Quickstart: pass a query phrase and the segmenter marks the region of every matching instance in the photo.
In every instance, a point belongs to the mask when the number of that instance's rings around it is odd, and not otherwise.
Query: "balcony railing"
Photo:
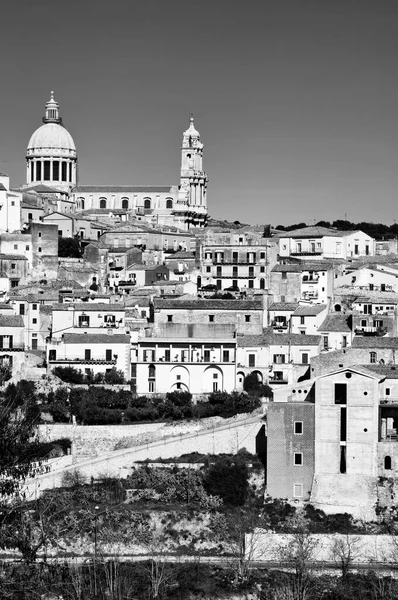
[[[90,359],[82,357],[75,357],[71,356],[66,358],[58,358],[49,356],[48,363],[53,363],[68,364],[72,363],[77,364],[109,364],[116,365],[116,358],[109,359],[105,358],[90,358]]]
[[[288,327],[287,323],[282,321],[277,321],[275,320],[271,322],[271,326],[280,329],[287,329]]]
[[[305,283],[314,283],[319,281],[319,276],[303,276],[302,282]]]
[[[24,351],[25,349],[24,345],[14,345],[11,347],[4,347],[0,348],[0,353],[16,352],[20,351]]]
[[[269,384],[288,384],[288,379],[286,378],[269,378]]]
[[[383,327],[365,326],[361,327],[359,327],[355,328],[355,335],[372,336],[384,336],[387,332],[387,328]]]

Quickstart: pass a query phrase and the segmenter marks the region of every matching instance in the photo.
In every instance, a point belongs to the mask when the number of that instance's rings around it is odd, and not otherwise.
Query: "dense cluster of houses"
[[[34,376],[34,372],[68,366],[93,375],[117,368],[136,395],[164,394],[176,390],[190,391],[195,399],[215,391],[243,390],[246,377],[254,373],[259,381],[272,387],[274,397],[268,408],[267,438],[268,490],[274,496],[302,499],[339,492],[340,499],[352,493],[352,485],[335,484],[339,477],[351,474],[346,482],[391,474],[398,471],[398,402],[395,398],[397,378],[398,256],[387,241],[378,242],[361,231],[340,231],[317,226],[288,231],[269,230],[266,238],[262,227],[226,229],[221,227],[195,228],[183,231],[171,226],[155,227],[145,220],[139,223],[126,214],[87,215],[82,235],[83,219],[63,206],[63,198],[47,190],[10,190],[7,176],[2,176],[2,210],[14,211],[14,229],[0,232],[0,365],[11,367],[13,375]],[[58,257],[59,240],[75,236],[83,252],[80,258]],[[56,202],[60,211],[51,211]]]

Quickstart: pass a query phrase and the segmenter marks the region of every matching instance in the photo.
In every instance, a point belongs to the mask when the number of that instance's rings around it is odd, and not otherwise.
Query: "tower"
[[[182,226],[187,229],[191,227],[201,227],[205,226],[207,218],[207,185],[208,179],[202,165],[203,157],[203,144],[200,140],[200,134],[195,128],[193,115],[191,115],[189,128],[183,133],[183,138],[181,152],[181,166],[180,181],[177,204],[174,213]]]
[[[28,144],[26,157],[27,161],[27,185],[32,186],[42,184],[68,192],[76,186],[77,172],[77,156],[75,144],[71,136],[62,124],[62,120],[59,115],[59,106],[54,98],[54,94],[52,91],[50,99],[45,106],[45,115],[42,120],[44,124],[34,132]]]

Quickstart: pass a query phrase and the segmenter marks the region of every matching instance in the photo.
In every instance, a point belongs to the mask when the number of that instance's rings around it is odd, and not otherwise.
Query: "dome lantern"
[[[45,117],[43,117],[43,123],[57,123],[61,124],[62,120],[59,116],[59,104],[55,101],[54,97],[54,93],[52,90],[50,100],[46,103],[45,108]]]

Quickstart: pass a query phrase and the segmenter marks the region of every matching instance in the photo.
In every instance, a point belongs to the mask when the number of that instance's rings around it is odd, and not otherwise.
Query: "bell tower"
[[[195,128],[193,115],[191,114],[189,127],[183,134],[181,153],[181,166],[180,181],[177,204],[174,213],[184,228],[205,226],[207,218],[207,185],[208,179],[202,165],[203,157],[203,144],[200,140],[200,134]]]

